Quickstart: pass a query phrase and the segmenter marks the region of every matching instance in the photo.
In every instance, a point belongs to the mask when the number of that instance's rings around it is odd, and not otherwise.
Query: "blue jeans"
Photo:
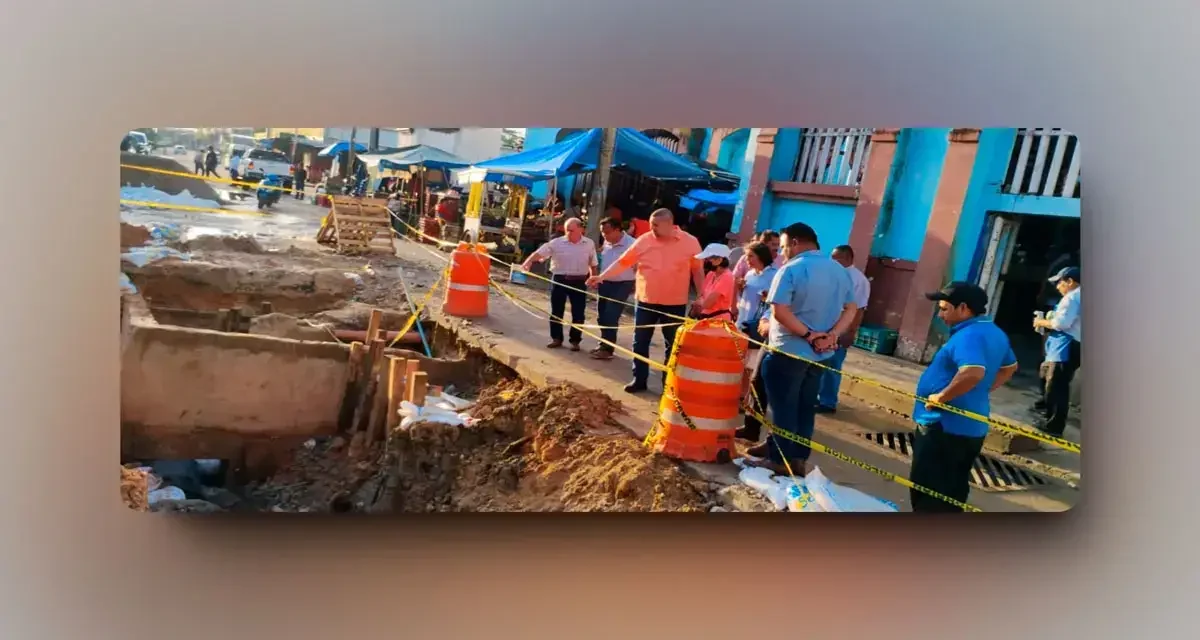
[[[838,371],[837,373],[823,368],[818,401],[819,406],[829,409],[836,409],[838,402],[838,396],[842,377],[841,372],[847,352],[845,347],[838,347],[831,357],[822,363]]]
[[[654,332],[654,328],[646,325],[671,324],[662,328],[665,349],[664,365],[669,358],[679,324],[679,317],[684,317],[687,311],[687,305],[663,305],[638,302],[635,312],[635,324],[639,327],[634,330],[633,351],[643,358],[648,358],[650,345]],[[635,358],[632,365],[634,382],[642,385],[646,383],[649,373],[649,366],[645,361]]]
[[[764,356],[761,369],[767,392],[767,400],[772,420],[777,428],[810,440],[815,430],[815,408],[820,387],[822,369],[810,363],[780,353],[770,352]],[[769,459],[776,464],[782,464],[785,456],[789,462],[808,459],[811,449],[781,436],[773,436],[768,443]]]
[[[598,295],[602,297],[598,302],[598,322],[602,327],[600,331],[601,337],[608,342],[616,343],[618,334],[617,325],[626,305],[612,300],[623,302],[627,301],[634,289],[635,281],[609,281],[599,283]],[[612,352],[613,346],[603,343],[599,347]]]

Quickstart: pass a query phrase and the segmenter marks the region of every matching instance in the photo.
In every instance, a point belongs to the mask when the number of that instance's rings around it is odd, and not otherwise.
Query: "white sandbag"
[[[161,501],[181,501],[186,499],[186,495],[182,489],[172,486],[169,486],[149,492],[147,496],[147,505],[152,506]]]
[[[462,412],[475,404],[474,401],[472,401],[457,397],[443,391],[439,397],[439,401],[447,403],[457,412]]]
[[[835,484],[822,474],[819,469],[815,468],[805,477],[805,486],[812,495],[814,501],[826,512],[899,512],[898,506],[893,503],[875,497],[853,488]]]
[[[220,471],[221,464],[221,460],[217,459],[198,459],[195,461],[201,473],[205,475],[214,475]]]
[[[787,507],[786,489],[773,479],[773,474],[770,470],[759,467],[745,467],[738,475],[740,481],[765,497],[780,511]]]
[[[790,479],[783,479],[786,489],[788,512],[804,512],[808,513],[824,511],[814,498],[811,492],[807,489],[804,479],[799,478],[794,481]]]
[[[424,415],[414,415],[406,417],[401,421],[400,426],[401,430],[406,430],[417,422],[446,424],[452,426],[462,426],[465,422],[458,416],[453,414],[441,413]]]

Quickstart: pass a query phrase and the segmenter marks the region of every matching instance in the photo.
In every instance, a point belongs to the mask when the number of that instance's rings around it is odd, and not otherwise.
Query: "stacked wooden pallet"
[[[325,219],[317,236],[318,242],[335,246],[340,253],[366,253],[376,251],[385,251],[393,254],[395,250],[390,211],[387,209],[385,200],[338,195],[333,195],[331,199],[330,213]]]

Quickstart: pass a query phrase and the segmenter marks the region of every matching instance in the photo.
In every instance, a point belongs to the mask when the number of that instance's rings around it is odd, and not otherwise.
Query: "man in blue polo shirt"
[[[954,281],[938,292],[925,295],[937,303],[939,316],[950,329],[950,337],[935,355],[917,383],[916,394],[925,400],[917,400],[913,410],[913,418],[917,425],[914,435],[914,448],[909,479],[914,483],[965,503],[968,498],[970,473],[989,429],[988,423],[942,409],[937,405],[945,405],[984,417],[990,417],[990,392],[1010,380],[1017,368],[1017,361],[1007,335],[985,315],[988,301],[987,293],[977,285]],[[913,512],[954,512],[962,509],[939,498],[910,489]]]
[[[767,296],[770,306],[769,345],[773,349],[766,354],[760,366],[772,420],[777,428],[811,440],[815,427],[816,408],[823,369],[819,364],[833,356],[840,336],[849,330],[856,316],[854,290],[850,275],[842,265],[820,252],[816,233],[807,224],[796,223],[781,231],[781,243],[786,262],[774,277]],[[778,473],[790,471],[799,476],[806,474],[810,448],[778,435],[770,435],[764,443],[747,451],[748,455],[767,460],[755,464],[769,468]]]

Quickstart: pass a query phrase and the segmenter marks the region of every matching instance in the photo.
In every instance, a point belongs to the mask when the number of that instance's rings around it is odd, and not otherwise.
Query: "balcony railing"
[[[803,131],[794,174],[795,182],[812,184],[857,187],[860,183],[867,164],[873,130],[869,128],[810,128]]]
[[[1013,147],[1002,191],[1009,194],[1073,198],[1080,198],[1080,156],[1077,136],[1067,131],[1056,128],[1019,128]]]

